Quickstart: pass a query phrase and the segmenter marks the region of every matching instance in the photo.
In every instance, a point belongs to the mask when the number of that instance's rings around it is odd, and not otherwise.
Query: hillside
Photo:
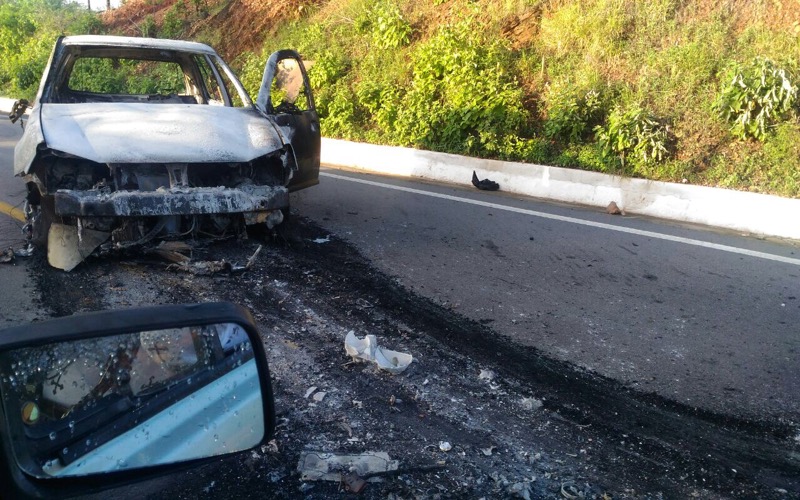
[[[800,1],[748,0],[712,1],[656,0],[648,3],[631,0],[317,0],[131,0],[118,9],[101,15],[102,31],[198,40],[213,45],[232,63],[251,92],[255,92],[266,55],[277,47],[293,47],[315,63],[310,71],[325,136],[487,157],[547,164],[670,181],[710,185],[800,197],[800,99],[797,89],[800,23]]]

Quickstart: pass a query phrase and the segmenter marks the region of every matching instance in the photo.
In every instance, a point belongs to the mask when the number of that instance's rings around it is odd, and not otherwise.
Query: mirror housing
[[[264,347],[252,317],[246,309],[228,302],[190,305],[172,305],[99,312],[50,320],[0,331],[0,484],[8,485],[12,497],[65,497],[92,493],[197,466],[269,443],[275,428],[274,402]],[[129,444],[142,445],[142,432],[165,428],[165,422],[186,419],[188,429],[202,421],[228,430],[227,436],[241,435],[241,412],[250,415],[249,428],[256,434],[227,448],[223,437],[220,447],[207,442],[225,433],[181,433],[178,424],[151,439],[150,449],[143,444],[133,463],[120,467],[88,466],[92,461],[102,464],[110,449],[125,450]],[[41,449],[33,444],[35,424],[46,421],[63,424],[48,436],[58,451],[63,434],[72,433],[81,438],[70,442],[70,451],[57,452],[56,469],[31,459],[29,451]],[[76,378],[74,373],[90,372],[88,363],[80,364],[87,352],[108,361],[100,367],[100,375]],[[174,450],[176,442],[193,439],[204,446],[186,445],[181,453],[152,454],[164,438],[165,449]],[[134,383],[138,373],[141,381],[145,363],[153,365],[153,353],[157,353],[160,372],[148,371],[149,383]],[[110,358],[98,345],[124,346],[132,356],[126,357],[118,348]],[[173,357],[163,355],[164,340],[173,339]],[[87,437],[87,429],[103,428],[103,432]],[[239,338],[223,348],[232,331]],[[81,356],[63,355],[80,346]],[[59,385],[53,383],[53,366],[57,366]],[[248,409],[241,408],[243,394],[248,395]],[[213,342],[214,349],[207,352],[199,347]],[[199,412],[196,400],[209,401]],[[49,442],[46,434],[37,441],[46,446]],[[76,464],[87,465],[86,470],[75,472]],[[125,370],[117,370],[122,360],[128,362]],[[70,470],[74,471],[64,475],[51,470]],[[104,373],[112,373],[116,375],[112,382]],[[20,369],[19,359],[29,359]],[[246,384],[252,391],[241,392]],[[49,392],[43,395],[45,381]]]

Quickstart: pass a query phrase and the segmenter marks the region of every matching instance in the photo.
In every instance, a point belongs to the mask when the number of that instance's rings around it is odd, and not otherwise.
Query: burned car
[[[320,128],[307,75],[299,55],[290,49],[273,53],[267,61],[258,96],[254,104],[237,77],[211,47],[197,42],[108,36],[71,36],[59,38],[47,65],[26,128],[15,150],[14,171],[27,182],[26,229],[30,243],[47,243],[49,264],[69,271],[95,250],[121,249],[143,245],[154,240],[194,236],[224,237],[243,234],[248,226],[273,227],[281,223],[289,206],[289,192],[318,184],[320,153]]]

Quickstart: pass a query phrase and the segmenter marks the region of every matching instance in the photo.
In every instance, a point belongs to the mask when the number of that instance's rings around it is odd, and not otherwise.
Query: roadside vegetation
[[[800,49],[800,10],[792,3],[762,0],[728,2],[667,0],[640,2],[633,0],[352,0],[283,1],[263,0],[129,0],[128,4],[101,18],[106,32],[193,39],[220,47],[253,96],[257,91],[265,59],[273,49],[296,47],[307,61],[325,136],[492,158],[547,164],[658,180],[682,182],[800,197],[800,98],[798,92]],[[55,33],[98,30],[97,24],[76,15],[72,24],[64,24],[69,16],[55,16],[62,24],[52,25],[37,16],[34,29],[7,23],[11,10],[42,3],[52,9],[75,10],[54,0],[0,0],[1,90],[29,95],[34,89],[19,60],[35,61],[29,72],[38,75]],[[8,31],[35,35],[7,38]]]

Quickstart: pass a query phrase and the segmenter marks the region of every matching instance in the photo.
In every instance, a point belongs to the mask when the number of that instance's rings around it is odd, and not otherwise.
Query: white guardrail
[[[800,240],[800,200],[717,188],[635,179],[579,170],[524,163],[490,160],[398,147],[383,146],[322,138],[321,162],[330,167],[338,167],[411,178],[418,178],[471,186],[472,172],[477,170],[479,178],[488,178],[499,183],[501,191],[545,199],[605,208],[612,200],[627,213],[699,224],[759,235]],[[0,112],[6,115],[10,112],[14,99],[0,98]]]

